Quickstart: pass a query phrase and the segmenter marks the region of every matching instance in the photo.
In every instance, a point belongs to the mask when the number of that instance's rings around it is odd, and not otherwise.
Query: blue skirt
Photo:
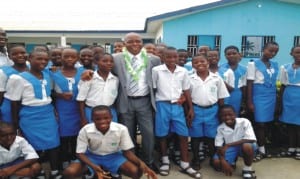
[[[1,115],[1,120],[6,121],[4,122],[12,123],[13,121],[12,122],[11,107],[11,101],[8,99],[4,97],[3,96],[3,101],[1,107],[1,113],[0,117]]]
[[[262,122],[260,123],[270,122],[274,120],[274,116],[276,100],[276,87],[268,87],[264,85],[260,84],[254,84],[253,87],[253,102],[255,110],[254,114],[255,116],[255,122]]]
[[[300,100],[300,87],[298,86],[286,86],[286,87],[283,94],[282,101],[282,105],[283,109],[282,114],[279,120],[285,123],[291,124],[300,125],[300,112],[299,108]]]
[[[60,136],[64,137],[69,136],[77,136],[80,129],[80,116],[78,103],[76,101],[70,100],[56,99],[56,103],[55,104],[58,115],[59,128]]]
[[[238,89],[234,89],[230,94],[230,97],[224,99],[224,103],[227,104],[232,105],[235,111],[237,117],[238,116],[239,116],[241,104],[242,98],[242,94],[241,89],[237,88]]]
[[[33,147],[36,151],[51,149],[59,146],[60,142],[59,137],[58,126],[54,113],[54,109],[52,105],[48,104],[49,105],[39,106],[22,106],[20,112],[20,120],[19,124],[21,129],[24,136]]]

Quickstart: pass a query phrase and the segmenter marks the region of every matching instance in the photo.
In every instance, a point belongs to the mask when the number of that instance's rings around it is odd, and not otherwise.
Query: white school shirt
[[[0,71],[0,92],[5,92],[6,90],[6,86],[8,78],[8,77],[1,68]]]
[[[190,87],[190,82],[187,70],[184,68],[177,65],[173,73],[169,70],[165,64],[163,64],[153,68],[152,70],[153,88],[157,89],[156,96],[156,101],[167,101],[176,102],[180,97],[184,90],[188,90]]]
[[[85,101],[85,104],[92,107],[99,105],[102,105],[111,106],[114,102],[117,96],[118,92],[118,88],[119,82],[118,78],[111,73],[110,72],[106,80],[106,81],[95,71],[92,79],[88,81],[84,81],[80,80],[78,86],[78,90],[77,101]]]
[[[146,66],[139,74],[139,80],[137,81],[138,85],[138,91],[134,93],[134,96],[145,96],[149,94],[150,93],[149,88],[147,84],[146,77]],[[135,56],[129,52],[128,53],[128,54],[131,60],[134,56],[136,59],[137,57],[136,62],[138,65],[139,66],[143,64],[144,63],[144,59],[142,59],[141,52]],[[127,84],[128,88],[130,86],[131,76],[128,72],[127,74],[126,72]],[[126,69],[125,67],[125,71],[127,72]],[[128,94],[131,94],[129,91]],[[129,90],[129,88],[126,89]]]
[[[22,105],[31,106],[41,106],[45,105],[50,104],[52,100],[50,96],[47,96],[45,86],[47,82],[45,79],[41,80],[42,86],[42,99],[39,99],[35,97],[34,89],[31,83],[19,75],[14,74],[9,77],[7,84],[6,97],[12,101],[21,101]],[[52,89],[53,84],[52,81],[50,85]]]
[[[21,157],[24,157],[25,160],[34,159],[35,159],[39,158],[37,154],[33,148],[23,137],[18,136],[17,135],[15,140],[8,150],[0,145],[0,165],[6,164],[15,160]]]
[[[261,72],[257,69],[256,68],[255,63],[254,61],[250,61],[249,63],[248,61],[247,72],[247,80],[251,80],[255,81],[252,83],[259,84],[263,84],[264,82],[264,76],[262,72]],[[273,75],[274,71],[269,74]],[[274,70],[273,68],[269,70]]]
[[[81,129],[77,138],[77,142],[76,153],[84,153],[88,150],[92,153],[98,155],[106,155],[118,152],[121,150],[125,151],[133,148],[135,146],[134,145],[130,137],[127,127],[121,124],[113,122],[112,123],[111,121],[109,130],[103,135],[96,127],[94,123],[91,123],[86,125]]]
[[[245,118],[236,118],[236,122],[233,130],[232,128],[231,128],[227,126],[224,122],[218,126],[217,130],[217,134],[215,138],[215,146],[217,147],[221,147],[225,144],[226,144],[238,141],[244,139],[248,140],[252,140],[256,141],[256,137],[253,130],[252,126],[249,120]]]
[[[284,85],[287,85],[300,86],[300,82],[298,83],[290,83],[289,77],[288,76],[288,72],[284,65],[283,64],[280,68],[280,73],[279,78],[280,82]],[[295,78],[297,77],[297,73],[299,73],[299,69],[292,69],[294,70],[293,73]],[[291,63],[290,65],[292,65]]]
[[[222,99],[230,96],[224,82],[220,76],[211,72],[209,72],[209,74],[204,81],[195,73],[190,76],[191,86],[190,91],[191,89],[191,94],[192,102],[200,106],[209,106],[214,104],[218,102],[219,99]]]

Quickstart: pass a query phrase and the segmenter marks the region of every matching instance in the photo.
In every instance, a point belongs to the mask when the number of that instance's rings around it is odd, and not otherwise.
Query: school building
[[[171,46],[188,49],[192,55],[196,53],[198,46],[203,45],[207,45],[220,50],[221,61],[224,61],[224,50],[227,45],[234,45],[240,48],[243,55],[242,63],[246,63],[252,58],[258,58],[261,54],[261,50],[264,44],[270,41],[275,41],[279,44],[280,48],[276,58],[280,64],[289,63],[292,59],[289,54],[291,47],[300,43],[300,0],[223,0],[203,5],[197,6],[146,18],[144,30],[137,31],[131,30],[141,34],[146,42],[164,43]],[[8,30],[9,43],[22,43],[26,44],[27,49],[37,44],[57,45],[63,43],[71,45],[76,48],[82,45],[89,44],[99,44],[104,45],[107,51],[111,51],[111,44],[117,40],[121,40],[128,31],[12,31]]]

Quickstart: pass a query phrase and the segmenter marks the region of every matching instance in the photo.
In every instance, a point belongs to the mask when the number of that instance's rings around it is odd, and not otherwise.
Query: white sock
[[[259,146],[258,150],[260,150],[258,151],[264,154],[266,153],[265,150],[265,146]]]
[[[291,153],[296,151],[296,148],[288,148],[288,152],[292,152]]]
[[[202,150],[204,150],[204,142],[200,142],[199,147],[200,152]]]
[[[189,163],[188,162],[180,161],[180,164],[181,168],[185,169],[185,168],[189,167]]]
[[[169,157],[167,156],[163,156],[162,159],[162,163],[170,163]]]
[[[245,165],[243,169],[245,171],[252,171],[252,167],[251,166],[247,166]]]
[[[58,170],[52,170],[51,173],[51,175],[55,175],[58,174]]]

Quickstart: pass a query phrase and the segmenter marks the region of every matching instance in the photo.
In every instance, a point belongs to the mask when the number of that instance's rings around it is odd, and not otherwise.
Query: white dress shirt
[[[98,105],[102,105],[111,106],[114,102],[117,96],[118,92],[118,88],[119,82],[118,78],[111,73],[110,72],[106,80],[106,81],[97,73],[99,72],[94,72],[93,77],[92,79],[88,81],[84,81],[80,80],[78,86],[78,90],[77,101],[85,101],[85,104],[91,107],[97,106]]]
[[[76,153],[84,153],[88,150],[92,153],[98,155],[105,155],[115,153],[121,151],[119,150],[123,150],[125,151],[133,148],[135,146],[134,145],[130,137],[127,127],[121,124],[116,123],[111,121],[109,130],[104,134],[101,133],[96,127],[94,123],[91,123],[84,126],[80,131],[78,136],[77,141]]]
[[[0,165],[6,164],[15,160],[21,157],[24,157],[25,160],[34,159],[35,159],[39,158],[37,154],[33,148],[23,137],[18,136],[17,135],[15,140],[8,150],[0,145]]]
[[[236,122],[234,128],[235,129],[233,129],[229,127],[224,123],[220,124],[218,128],[217,129],[217,134],[215,138],[215,146],[220,147],[221,147],[225,144],[231,143],[244,139],[248,140],[252,140],[256,141],[256,137],[253,130],[252,126],[249,120],[245,118],[236,118]]]
[[[145,96],[149,94],[149,86],[147,85],[146,76],[146,66],[145,69],[144,69],[140,72],[138,76],[139,76],[139,80],[137,81],[138,85],[138,92],[134,93],[134,96]],[[138,65],[137,69],[141,65],[143,65],[144,61],[142,58],[141,52],[135,56],[129,52],[128,53],[128,54],[130,58],[131,59],[135,57],[136,58],[136,62]],[[127,84],[128,88],[131,80],[131,77],[129,73],[126,73],[127,80]],[[129,92],[128,90],[128,94],[131,94],[130,90]],[[126,89],[129,90],[129,88]]]

